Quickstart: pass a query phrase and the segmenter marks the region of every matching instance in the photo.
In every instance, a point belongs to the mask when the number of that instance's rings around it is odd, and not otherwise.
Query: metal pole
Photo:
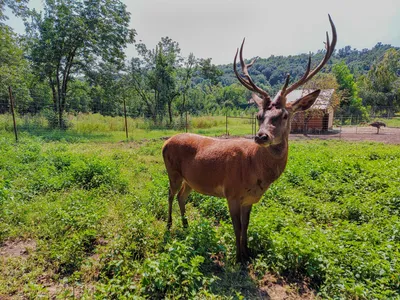
[[[126,107],[126,102],[124,97],[123,100],[123,104],[124,112],[125,126],[126,138],[128,141],[128,127],[127,122]]]
[[[185,131],[187,134],[188,130],[188,113],[186,109],[185,116],[185,120],[186,118],[185,123]]]
[[[16,142],[18,142],[18,137],[16,123],[14,108],[14,106],[12,92],[11,86],[9,86],[9,90],[10,104],[13,120],[14,131],[15,135]]]
[[[254,128],[254,137],[256,135],[257,131],[256,132],[257,128],[256,130],[257,124],[257,120],[255,116],[253,116]]]
[[[253,118],[250,119],[251,131],[251,135],[253,135],[253,131],[254,127],[253,122]]]
[[[228,136],[228,114],[226,111],[226,136]]]

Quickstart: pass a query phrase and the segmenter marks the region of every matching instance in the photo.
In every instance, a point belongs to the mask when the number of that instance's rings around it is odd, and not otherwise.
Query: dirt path
[[[335,131],[334,133],[324,134],[310,134],[306,136],[302,134],[291,134],[290,137],[291,140],[321,139],[327,140],[328,139],[335,139],[351,141],[370,141],[381,142],[391,144],[400,144],[400,128],[381,128],[379,134],[376,133],[376,128],[368,127],[344,127],[339,131]]]
[[[335,139],[339,140],[354,141],[369,141],[380,142],[390,144],[400,144],[400,128],[381,128],[379,134],[377,134],[376,128],[370,127],[343,127],[342,130],[338,129],[326,134],[309,134],[306,136],[303,134],[290,134],[289,139],[292,140],[309,140],[313,139],[330,140]],[[253,136],[249,135],[243,136],[229,136],[223,135],[218,138],[242,138],[253,139]]]

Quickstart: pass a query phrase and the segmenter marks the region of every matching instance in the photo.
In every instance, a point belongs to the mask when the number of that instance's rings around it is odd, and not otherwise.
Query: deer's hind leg
[[[185,206],[187,198],[192,190],[192,188],[185,182],[183,182],[183,184],[177,196],[181,213],[183,227],[187,228],[188,226],[188,222],[186,217],[185,216]]]
[[[169,179],[169,184],[170,182],[169,190],[169,194],[168,203],[169,201],[168,217],[167,228],[170,229],[172,225],[172,208],[173,200],[176,194],[181,187],[182,185],[183,180],[182,176],[177,173],[171,173],[173,174],[168,173]]]

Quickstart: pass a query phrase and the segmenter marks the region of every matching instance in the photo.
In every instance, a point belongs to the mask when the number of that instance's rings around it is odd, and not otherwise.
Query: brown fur
[[[247,231],[252,205],[258,202],[268,188],[281,174],[284,170],[287,162],[288,150],[288,137],[290,130],[290,119],[295,111],[308,109],[319,95],[319,90],[298,100],[293,104],[285,106],[286,99],[278,95],[268,108],[260,108],[258,115],[260,128],[257,137],[267,137],[267,141],[255,138],[257,142],[244,139],[218,139],[192,134],[179,134],[172,137],[165,142],[162,151],[164,160],[170,183],[168,229],[172,224],[172,205],[174,197],[178,192],[178,198],[183,224],[187,227],[187,221],[185,217],[185,202],[190,192],[194,190],[202,194],[226,198],[235,231],[237,251],[237,260],[242,261],[248,258],[247,237]]]
[[[319,95],[319,89],[287,105],[286,97],[289,93],[312,78],[326,64],[334,50],[337,38],[335,27],[329,15],[333,36],[331,45],[327,34],[326,53],[320,64],[310,72],[311,60],[310,56],[306,72],[300,80],[288,87],[290,77],[288,74],[283,88],[271,102],[269,94],[255,85],[248,72],[248,68],[254,64],[255,60],[248,64],[244,64],[243,53],[244,39],[240,51],[240,62],[244,76],[239,75],[236,65],[236,61],[239,49],[236,53],[233,66],[236,76],[241,84],[257,94],[253,94],[252,98],[259,108],[257,115],[259,130],[253,141],[241,139],[229,140],[221,140],[193,134],[178,134],[165,142],[162,152],[170,183],[168,229],[172,224],[172,203],[177,192],[183,225],[187,227],[187,221],[185,217],[185,202],[192,189],[203,194],[227,198],[228,204],[236,239],[236,255],[237,261],[242,261],[247,259],[249,255],[247,245],[247,233],[252,205],[258,202],[266,190],[281,174],[284,170],[287,162],[288,152],[288,138],[290,130],[290,120],[296,111],[306,110],[311,107]]]

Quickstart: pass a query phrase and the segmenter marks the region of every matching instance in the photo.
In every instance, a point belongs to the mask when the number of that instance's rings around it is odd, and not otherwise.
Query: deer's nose
[[[255,141],[258,142],[262,142],[264,143],[268,141],[269,140],[269,136],[265,133],[259,132],[255,137]]]

